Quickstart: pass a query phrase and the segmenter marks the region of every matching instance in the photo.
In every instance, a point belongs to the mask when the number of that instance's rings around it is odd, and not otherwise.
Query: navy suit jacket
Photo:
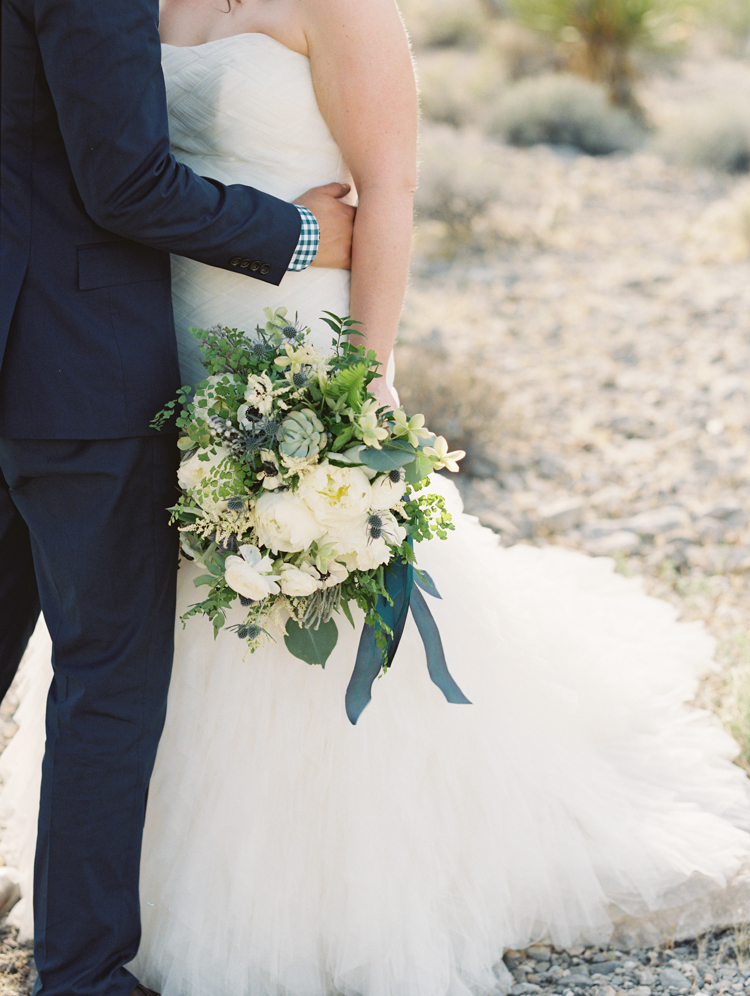
[[[0,436],[22,439],[109,439],[150,434],[149,421],[180,385],[170,297],[169,252],[276,284],[280,283],[297,244],[301,223],[295,206],[241,185],[227,186],[194,174],[170,155],[165,91],[161,69],[157,0],[2,0],[2,286],[0,292]]]

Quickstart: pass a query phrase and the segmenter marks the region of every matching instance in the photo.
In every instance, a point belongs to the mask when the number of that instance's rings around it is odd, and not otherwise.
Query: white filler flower
[[[270,595],[279,593],[279,575],[273,575],[273,562],[268,555],[263,556],[255,545],[242,545],[239,550],[241,556],[229,556],[225,562],[225,579],[228,585],[239,594],[247,598],[258,601]]]
[[[279,567],[281,589],[284,594],[290,596],[305,596],[309,595],[322,586],[319,575],[315,568],[304,564],[299,568],[291,564],[285,563]]]
[[[300,552],[308,549],[313,542],[321,537],[325,530],[318,522],[310,509],[297,493],[273,491],[266,491],[258,499],[255,506],[257,536],[260,544],[275,552]]]

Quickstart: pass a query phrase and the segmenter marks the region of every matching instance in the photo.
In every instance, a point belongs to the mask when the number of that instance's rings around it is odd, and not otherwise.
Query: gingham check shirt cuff
[[[301,223],[301,229],[298,243],[287,270],[296,271],[305,269],[313,262],[319,246],[320,232],[317,220],[310,210],[300,205],[295,205],[300,213]]]

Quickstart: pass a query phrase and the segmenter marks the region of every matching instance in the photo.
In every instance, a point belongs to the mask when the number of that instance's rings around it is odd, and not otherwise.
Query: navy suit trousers
[[[173,652],[177,537],[165,510],[176,498],[177,447],[171,435],[111,440],[0,440],[0,689],[7,690],[41,608],[53,642],[53,678],[48,699],[34,895],[36,958],[41,996],[129,996],[137,982],[124,966],[135,956],[140,938],[138,883],[141,841],[148,785],[165,716]]]

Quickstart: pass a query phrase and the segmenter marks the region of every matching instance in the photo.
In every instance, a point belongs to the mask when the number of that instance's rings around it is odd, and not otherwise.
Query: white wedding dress
[[[418,561],[432,575],[444,600],[430,599],[453,675],[473,705],[448,705],[428,677],[420,641],[410,620],[392,670],[375,683],[373,699],[354,728],[344,714],[344,694],[360,637],[342,620],[338,645],[324,671],[289,656],[281,642],[246,658],[244,643],[230,632],[215,641],[205,620],[179,625],[168,715],[150,793],[142,863],[143,942],[133,970],[142,982],[168,996],[462,996],[495,992],[501,952],[545,937],[558,944],[607,938],[614,916],[671,906],[724,884],[750,859],[750,797],[746,776],[729,762],[737,747],[711,716],[685,705],[711,662],[712,642],[700,626],[676,623],[673,609],[613,572],[613,563],[554,548],[500,547],[494,535],[463,514],[453,485],[439,480],[458,521],[455,534],[418,547]],[[172,130],[178,158],[222,181],[251,183],[289,201],[312,185],[346,178],[341,156],[317,108],[308,60],[262,34],[248,34],[191,48],[163,48]],[[189,325],[255,327],[265,306],[287,305],[327,345],[331,333],[317,318],[323,310],[348,313],[348,273],[315,268],[285,275],[280,288],[180,258],[174,260],[175,310],[182,345]],[[18,733],[3,757],[4,854],[22,873],[28,898],[49,654],[49,638],[40,626],[23,664]],[[179,610],[196,601],[193,566],[180,569]],[[25,897],[13,917],[30,932],[30,902]],[[201,372],[188,348],[182,363],[194,380]]]

